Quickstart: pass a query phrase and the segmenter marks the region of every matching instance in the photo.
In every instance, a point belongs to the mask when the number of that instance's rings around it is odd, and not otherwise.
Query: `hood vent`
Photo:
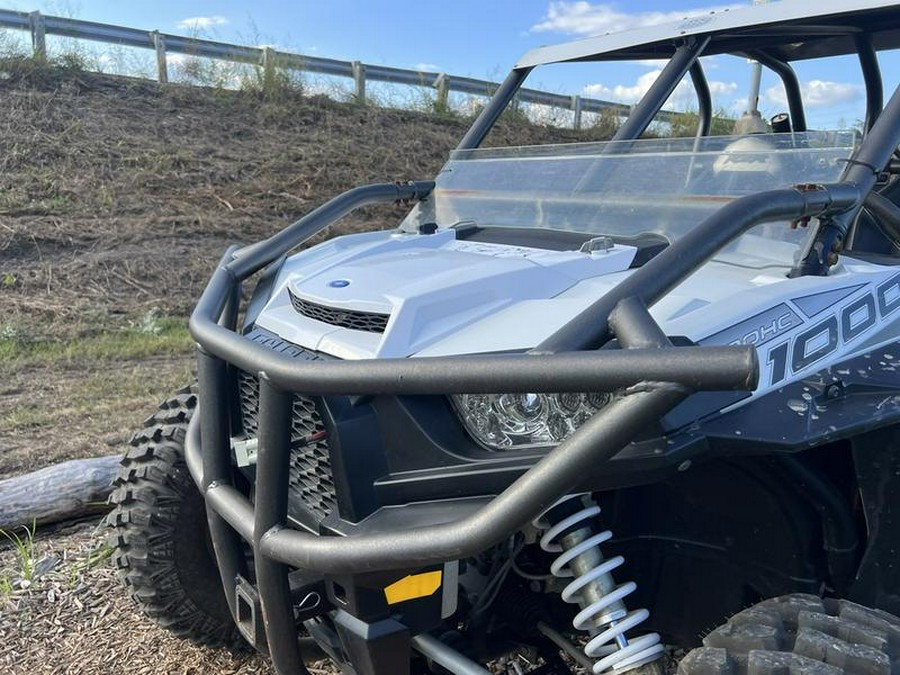
[[[288,290],[292,305],[295,311],[306,317],[331,325],[354,330],[377,333],[383,333],[390,318],[389,314],[351,310],[335,307],[331,307],[312,302],[295,295],[293,291]]]

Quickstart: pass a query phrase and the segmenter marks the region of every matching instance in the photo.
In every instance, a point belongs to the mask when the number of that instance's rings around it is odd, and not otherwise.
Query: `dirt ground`
[[[214,265],[230,242],[249,242],[269,235],[344,189],[366,183],[432,177],[466,128],[466,120],[411,111],[361,107],[287,93],[267,98],[255,94],[159,85],[150,82],[34,67],[29,62],[0,64],[0,480],[68,459],[121,453],[130,436],[160,400],[192,378],[192,345],[186,330],[187,316]],[[0,590],[0,671],[11,673],[270,673],[267,663],[254,655],[197,648],[170,637],[137,614],[115,580],[100,534],[92,523],[39,531],[27,561],[8,541],[0,541],[0,580],[13,587]],[[337,232],[394,226],[403,214],[402,207],[361,210],[335,227]],[[499,139],[528,143],[561,133],[512,122],[501,127]],[[44,565],[35,572],[33,582],[21,584],[22,567]]]
[[[93,523],[82,523],[41,535],[35,543],[35,557],[38,563],[53,568],[26,588],[20,588],[0,599],[0,671],[13,674],[80,675],[102,675],[124,672],[140,675],[161,674],[196,675],[210,673],[226,675],[251,674],[267,675],[274,672],[264,658],[248,651],[234,651],[201,647],[175,639],[136,612],[131,601],[120,589],[115,571],[106,562],[103,546],[104,532]],[[14,552],[8,549],[0,553],[0,565],[16,565]],[[313,674],[335,672],[324,668],[315,668]]]
[[[0,479],[69,458],[116,452],[156,403],[191,377],[190,342],[184,330],[188,314],[214,266],[230,243],[255,241],[270,235],[340,192],[365,183],[432,178],[466,128],[466,120],[417,112],[340,104],[323,97],[308,98],[287,93],[269,99],[245,92],[201,89],[68,71],[35,69],[27,64],[0,64],[0,394]],[[405,212],[402,206],[363,209],[339,222],[330,234],[395,226]],[[520,124],[502,126],[499,136],[529,143],[559,132]]]
[[[330,197],[357,184],[433,175],[464,125],[409,112],[341,106],[329,100],[291,97],[269,101],[238,92],[170,87],[81,73],[13,71],[0,85],[0,311],[0,343],[14,354],[0,369],[0,478],[69,458],[116,452],[156,402],[191,377],[190,344],[183,332],[185,320],[211,270],[229,243],[254,241],[269,235]],[[136,342],[143,323],[175,319],[184,337],[147,354]],[[384,227],[396,222],[402,211],[391,207],[354,214],[342,228]],[[123,338],[98,359],[79,346],[112,336]],[[85,382],[91,383],[92,398],[75,395]]]

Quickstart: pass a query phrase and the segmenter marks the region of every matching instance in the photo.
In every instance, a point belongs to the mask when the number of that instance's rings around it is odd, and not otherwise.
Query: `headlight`
[[[571,434],[596,412],[612,400],[612,394],[602,393],[573,393],[545,394],[525,393],[521,394],[474,394],[454,395],[451,399],[462,421],[471,435],[485,447],[498,450],[519,449],[555,446]]]

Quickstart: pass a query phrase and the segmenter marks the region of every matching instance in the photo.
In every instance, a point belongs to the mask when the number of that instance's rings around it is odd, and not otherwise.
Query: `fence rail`
[[[155,50],[159,82],[168,83],[167,54],[179,54],[261,66],[265,78],[273,76],[276,68],[281,68],[353,79],[356,101],[366,103],[366,81],[425,87],[435,89],[437,106],[447,107],[449,92],[489,97],[499,85],[495,82],[437,72],[408,70],[353,61],[344,61],[280,51],[267,47],[253,47],[184,36],[47,15],[37,12],[23,12],[0,9],[0,27],[30,31],[35,58],[47,59],[46,35],[52,35],[130,47]],[[521,89],[516,101],[570,110],[573,114],[573,127],[581,128],[584,113],[600,113],[606,111],[619,116],[627,115],[631,107],[623,104],[578,96],[570,96],[532,89]],[[672,113],[663,110],[658,117],[665,120],[671,118]]]

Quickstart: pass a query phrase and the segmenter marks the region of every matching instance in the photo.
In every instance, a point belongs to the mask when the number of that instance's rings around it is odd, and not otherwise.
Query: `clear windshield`
[[[740,137],[675,138],[455,151],[437,178],[433,197],[416,208],[403,223],[408,230],[420,223],[435,222],[443,228],[470,222],[480,227],[537,228],[628,238],[652,233],[672,241],[684,235],[727,202],[746,194],[803,183],[834,182],[839,178],[856,140],[852,132],[808,132],[795,134],[764,134]],[[789,264],[805,233],[780,224],[762,225],[731,246],[723,255],[740,253],[742,264],[758,267],[770,264]]]

